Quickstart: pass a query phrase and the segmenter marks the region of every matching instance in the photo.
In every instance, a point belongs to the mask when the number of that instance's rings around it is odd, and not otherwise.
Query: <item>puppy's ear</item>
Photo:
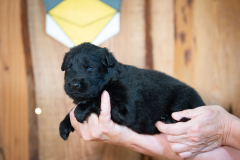
[[[64,57],[63,62],[61,68],[62,71],[65,71],[71,64],[69,62],[69,53],[66,53]]]
[[[107,67],[113,67],[117,61],[113,55],[111,55],[113,54],[109,52],[107,48],[103,48],[104,55],[103,53],[104,57],[102,63]]]

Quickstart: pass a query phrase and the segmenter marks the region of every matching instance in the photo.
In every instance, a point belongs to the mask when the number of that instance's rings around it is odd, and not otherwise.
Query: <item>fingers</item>
[[[96,114],[92,113],[88,118],[87,124],[88,126],[88,131],[90,135],[91,133],[91,135],[94,139],[98,139],[100,137],[99,122],[98,116]]]
[[[89,128],[93,128],[93,129],[97,127],[98,125],[98,116],[94,113],[93,113],[88,117],[87,122],[89,126]]]
[[[186,135],[185,134],[177,136],[167,135],[167,140],[172,143],[182,143],[186,142]]]
[[[169,135],[176,135],[174,136],[181,135],[187,133],[187,132],[190,127],[190,123],[188,122],[179,122],[175,124],[164,124],[164,123],[159,121],[159,122],[156,123],[156,127],[157,127],[159,131]]]
[[[184,153],[179,153],[179,156],[183,158],[183,159],[188,158],[189,158],[194,154],[191,152],[182,152]]]
[[[165,123],[158,121],[160,122],[157,122],[156,126],[160,132],[162,132],[169,135],[173,135],[176,136],[181,135],[187,133],[187,131],[189,127],[190,126],[186,124],[188,123],[179,122],[175,124],[163,124]]]
[[[91,140],[91,135],[89,134],[89,130],[88,126],[87,121],[82,122],[84,123],[79,123],[79,131],[77,132],[79,136],[79,133],[83,139],[86,140]]]
[[[110,97],[107,91],[104,91],[101,98],[101,110],[99,118],[98,117],[96,114],[91,114],[87,119],[87,121],[82,122],[84,123],[79,123],[76,119],[74,113],[74,111],[76,107],[70,112],[70,117],[71,123],[78,135],[84,139],[85,140],[90,140],[99,139],[101,135],[103,128],[106,128],[107,131],[111,126],[112,123],[111,118],[110,109],[111,111],[110,102]],[[101,127],[99,126],[100,124],[101,126]]]
[[[110,115],[111,110],[110,101],[110,97],[107,91],[104,91],[101,98],[101,110],[99,118],[99,123],[103,125],[103,126],[106,125],[107,125],[108,128],[108,126],[111,121],[111,113]]]
[[[201,109],[201,107],[197,107],[199,108],[185,110],[178,112],[176,112],[172,113],[173,120],[174,119],[176,120],[179,121],[184,117],[192,119],[193,118],[201,114],[202,107]]]
[[[188,149],[188,145],[179,143],[171,143],[171,147],[172,151],[177,152],[175,153],[180,153],[187,152],[189,148]]]

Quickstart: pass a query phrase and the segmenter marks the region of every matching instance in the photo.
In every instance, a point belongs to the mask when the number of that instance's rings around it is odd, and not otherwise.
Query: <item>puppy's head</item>
[[[96,46],[89,43],[84,43],[80,45],[73,48],[67,53],[66,53],[61,67],[62,71],[65,71],[65,81],[64,88],[66,93],[76,102],[84,101],[89,99],[97,95],[107,83],[111,76],[111,71],[114,67],[117,62],[113,55],[105,48],[101,48]]]

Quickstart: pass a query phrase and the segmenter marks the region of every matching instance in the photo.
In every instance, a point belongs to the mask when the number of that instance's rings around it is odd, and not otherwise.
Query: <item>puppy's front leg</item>
[[[60,136],[65,140],[67,140],[67,139],[69,135],[69,133],[74,131],[74,129],[71,124],[70,119],[70,118],[69,114],[67,114],[63,121],[60,123],[59,132],[60,132]]]
[[[74,114],[78,122],[82,123],[86,120],[87,116],[89,116],[91,113],[91,107],[92,109],[91,105],[84,103],[86,104],[79,103],[81,104],[78,104],[74,112]]]

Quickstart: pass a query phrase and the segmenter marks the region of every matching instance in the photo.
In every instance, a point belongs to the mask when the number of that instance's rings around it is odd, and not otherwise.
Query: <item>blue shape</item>
[[[46,11],[48,12],[57,5],[64,0],[43,0],[45,7]]]
[[[100,0],[103,2],[112,7],[118,11],[119,11],[121,3],[121,0]]]

